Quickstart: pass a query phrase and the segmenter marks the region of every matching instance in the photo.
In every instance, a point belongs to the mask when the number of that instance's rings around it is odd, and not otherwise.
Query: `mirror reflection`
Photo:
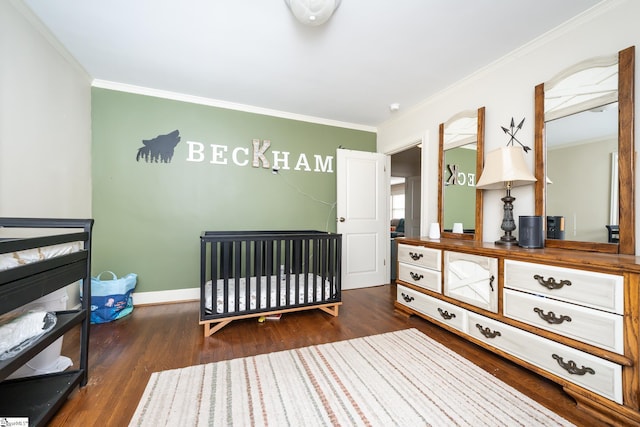
[[[634,155],[634,93],[635,47],[631,46],[614,55],[586,60],[560,73],[551,80],[535,86],[535,173],[537,180],[535,187],[535,213],[546,218],[546,235],[545,246],[608,253],[635,254]]]
[[[443,197],[445,207],[443,221],[443,227],[444,231],[473,233],[475,228],[475,163],[477,152],[477,145],[474,143],[450,149],[444,151],[445,174],[444,191]],[[463,226],[458,226],[454,228],[455,223]]]
[[[589,242],[614,243],[617,236],[610,232],[611,226],[618,225],[618,155],[617,127],[618,121],[618,106],[616,102],[546,122],[545,129],[547,148],[547,187],[546,210],[548,216],[552,217],[550,221],[558,221],[558,226],[549,230],[547,238]]]
[[[442,232],[447,237],[473,239],[481,239],[481,221],[477,211],[482,211],[481,200],[481,193],[475,187],[478,170],[478,164],[482,162],[482,134],[484,127],[484,108],[459,113],[440,126],[440,163],[439,221]]]
[[[545,84],[545,126],[547,181],[546,206],[547,219],[547,238],[582,242],[613,243],[613,237],[607,230],[618,225],[617,186],[617,163],[618,85],[618,64],[617,55],[581,62]]]

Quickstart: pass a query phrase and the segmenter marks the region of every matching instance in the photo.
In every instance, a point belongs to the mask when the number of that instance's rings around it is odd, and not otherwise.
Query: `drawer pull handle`
[[[561,367],[571,374],[580,375],[584,375],[588,373],[595,375],[595,371],[589,367],[582,366],[582,368],[578,368],[575,362],[571,360],[565,363],[562,358],[556,354],[552,354],[552,357],[556,360],[560,367]]]
[[[421,274],[419,274],[411,272],[409,273],[411,277],[414,281],[418,281],[425,277]]]
[[[406,293],[401,293],[402,296],[406,303],[407,302],[412,302],[414,299],[414,297],[404,294]]]
[[[477,323],[476,326],[482,335],[487,338],[491,339],[501,335],[502,334],[498,331],[491,331],[489,327],[483,328],[482,325],[481,325]]]
[[[412,260],[416,261],[423,257],[423,254],[421,253],[417,253],[409,252],[409,256],[413,259]]]
[[[562,324],[564,321],[571,322],[572,320],[570,316],[562,315],[556,318],[555,312],[550,311],[545,315],[543,310],[537,307],[532,310],[538,314],[540,318],[544,320],[550,324]]]
[[[493,283],[495,279],[495,276],[493,275],[492,274],[489,280],[489,285],[492,292],[494,291]]]
[[[539,284],[551,290],[555,289],[559,289],[566,285],[567,286],[571,286],[571,281],[567,280],[560,280],[558,283],[553,277],[549,277],[549,279],[545,281],[543,276],[538,275],[534,275],[533,278],[537,280]]]
[[[450,320],[456,317],[457,316],[453,313],[450,313],[447,311],[440,308],[437,309],[440,315],[446,320]]]

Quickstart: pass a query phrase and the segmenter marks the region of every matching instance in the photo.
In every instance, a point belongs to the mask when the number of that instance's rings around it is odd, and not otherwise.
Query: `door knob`
[[[341,217],[337,220],[339,220],[339,222],[345,222],[345,218],[343,217]]]

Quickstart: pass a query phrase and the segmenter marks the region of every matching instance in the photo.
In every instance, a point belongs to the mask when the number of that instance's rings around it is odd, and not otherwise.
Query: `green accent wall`
[[[199,236],[203,230],[291,230],[297,229],[335,231],[336,172],[336,148],[341,147],[354,150],[376,152],[376,133],[299,121],[104,89],[92,88],[92,212],[95,219],[92,267],[93,275],[108,269],[120,276],[131,272],[139,274],[136,292],[159,291],[199,287]],[[180,139],[169,163],[135,160],[143,142],[179,129]],[[253,153],[252,140],[270,140],[271,146],[264,154],[271,164],[274,151],[289,152],[289,170],[282,169],[275,175],[270,168],[252,167]],[[188,140],[204,144],[203,162],[189,161]],[[316,154],[325,162],[331,156],[331,172],[316,172]],[[213,152],[211,144],[229,147],[217,160],[228,164],[212,164]],[[311,171],[294,170],[301,154],[305,154]],[[238,162],[249,161],[246,166],[235,165],[232,154],[237,147],[246,148],[249,152],[239,151]]]
[[[465,229],[475,229],[475,196],[476,190],[475,183],[476,151],[465,148],[458,147],[453,149],[446,150],[446,155],[443,174],[445,183],[451,175],[447,167],[448,164],[457,165],[459,169],[458,170],[463,176],[464,182],[460,182],[456,185],[445,185],[444,190],[444,220],[443,228],[450,231],[456,221],[462,223]]]

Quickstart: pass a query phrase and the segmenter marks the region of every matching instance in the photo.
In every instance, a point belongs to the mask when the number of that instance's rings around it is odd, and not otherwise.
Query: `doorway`
[[[422,173],[421,162],[422,151],[420,143],[407,149],[391,155],[390,203],[390,216],[391,220],[390,229],[391,260],[390,279],[392,283],[396,278],[397,257],[395,239],[402,236],[420,237],[421,209],[421,177]]]

